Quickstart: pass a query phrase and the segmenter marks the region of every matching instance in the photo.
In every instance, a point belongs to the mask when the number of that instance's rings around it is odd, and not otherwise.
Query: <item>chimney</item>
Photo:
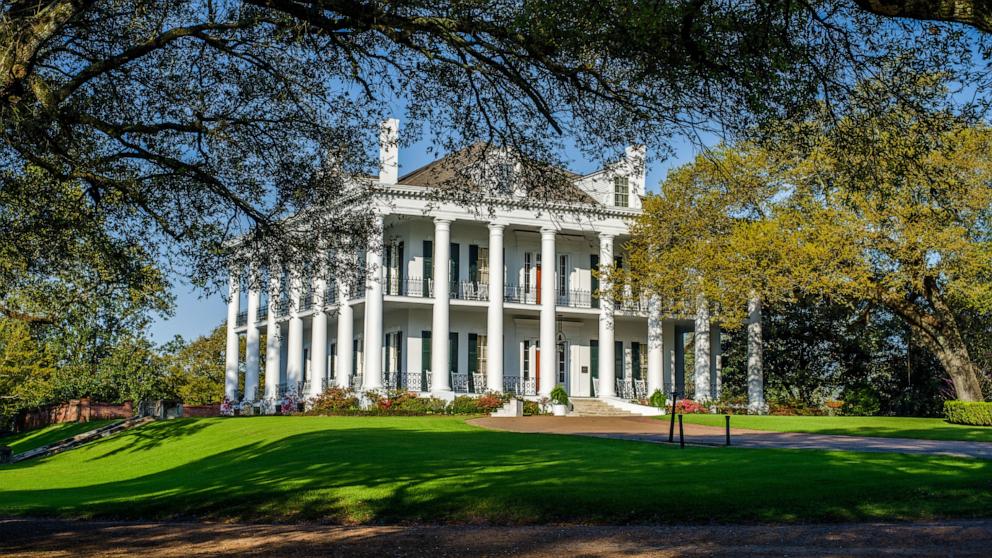
[[[399,121],[396,119],[388,119],[381,124],[380,131],[380,157],[379,182],[383,184],[396,184],[398,177],[398,131]]]
[[[630,180],[632,187],[632,195],[644,196],[646,184],[646,148],[644,145],[626,146],[625,153],[625,157]]]

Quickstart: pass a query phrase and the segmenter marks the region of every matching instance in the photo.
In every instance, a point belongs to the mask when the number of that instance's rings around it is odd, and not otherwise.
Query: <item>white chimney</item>
[[[646,148],[644,145],[626,146],[625,153],[625,157],[627,165],[627,170],[632,188],[632,194],[636,196],[644,196],[646,187]]]
[[[398,177],[398,131],[399,121],[396,119],[388,119],[381,124],[380,131],[380,159],[379,182],[383,184],[396,184]]]

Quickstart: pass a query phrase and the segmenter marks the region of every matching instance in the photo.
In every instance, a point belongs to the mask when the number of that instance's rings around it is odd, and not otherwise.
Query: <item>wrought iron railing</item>
[[[518,376],[505,376],[503,379],[503,392],[509,394],[528,396],[532,396],[536,395],[536,383],[534,379],[524,379]]]
[[[504,287],[504,301],[525,304],[536,304],[538,299],[537,294],[537,289],[533,286],[520,286],[513,284],[506,284]]]
[[[433,296],[433,281],[419,278],[409,277],[402,280],[398,278],[392,278],[386,282],[384,294],[395,296],[424,297],[428,297]]]
[[[236,324],[235,322],[236,327],[240,327],[247,324],[247,311],[242,311],[237,315],[236,320]]]
[[[643,379],[619,378],[616,381],[616,393],[617,397],[625,399],[643,399],[647,398],[647,382]]]
[[[592,308],[592,292],[585,290],[574,290],[563,291],[557,292],[557,306],[577,308]]]

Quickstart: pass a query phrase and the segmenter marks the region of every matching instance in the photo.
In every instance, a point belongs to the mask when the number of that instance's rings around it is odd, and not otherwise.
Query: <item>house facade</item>
[[[498,391],[539,398],[562,384],[571,396],[620,401],[648,398],[655,390],[684,393],[687,377],[698,399],[718,398],[720,390],[720,333],[702,304],[695,316],[675,315],[650,295],[612,300],[595,270],[623,264],[625,243],[645,192],[642,150],[629,147],[623,160],[588,175],[567,175],[574,189],[558,201],[536,200],[510,187],[501,195],[487,199],[487,216],[466,204],[438,202],[431,189],[449,170],[452,155],[399,178],[398,174],[397,121],[391,120],[383,125],[379,176],[360,184],[362,203],[372,203],[382,238],[364,253],[325,256],[357,259],[366,273],[362,279],[305,277],[293,270],[269,269],[267,292],[249,288],[242,293],[242,274],[232,273],[228,311],[226,398],[246,401],[279,397],[284,390],[297,389],[305,396],[317,395],[331,384],[359,389],[404,389],[442,397]],[[685,371],[687,335],[694,335],[692,370]],[[760,352],[752,389],[760,397]],[[261,334],[265,334],[265,363],[259,360]],[[238,351],[242,334],[246,339],[244,356]],[[239,394],[239,375],[244,374],[244,390]]]

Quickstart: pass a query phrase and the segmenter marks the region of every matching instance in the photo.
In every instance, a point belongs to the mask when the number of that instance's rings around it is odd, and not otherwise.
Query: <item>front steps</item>
[[[602,400],[593,398],[582,398],[572,397],[570,400],[572,404],[572,410],[568,416],[573,416],[588,417],[593,416],[616,417],[626,417],[641,416],[631,412],[617,408]]]

